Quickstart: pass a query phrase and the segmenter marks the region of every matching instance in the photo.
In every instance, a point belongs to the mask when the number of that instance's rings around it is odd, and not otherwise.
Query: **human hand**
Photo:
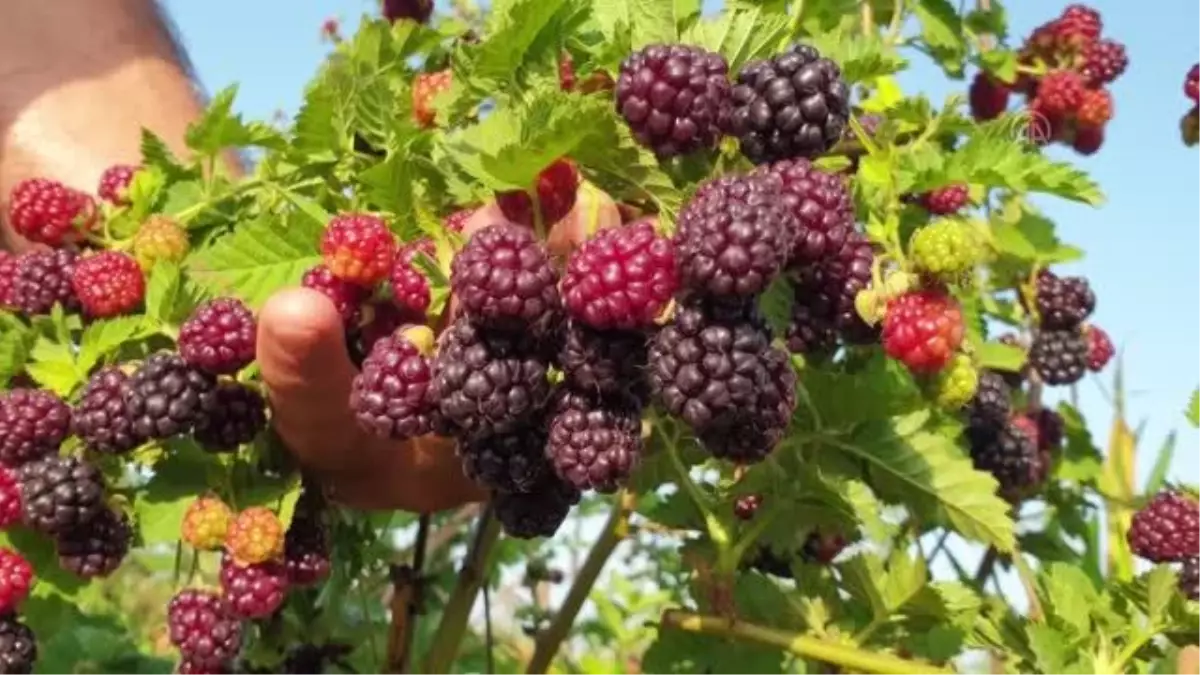
[[[452,439],[430,435],[406,441],[385,440],[366,433],[357,424],[348,403],[352,380],[358,372],[348,356],[341,319],[330,301],[321,293],[305,288],[291,288],[275,294],[263,307],[259,321],[257,361],[270,392],[274,428],[297,459],[324,483],[334,499],[350,507],[366,509],[395,508],[420,512],[443,510],[486,498],[486,493],[464,476]],[[615,206],[605,194],[588,193],[585,187],[571,213],[548,231],[547,244],[553,256],[565,256],[594,230],[621,222]],[[464,238],[490,224],[505,220],[494,203],[480,209],[464,226]],[[455,308],[452,298],[446,313],[453,315]]]

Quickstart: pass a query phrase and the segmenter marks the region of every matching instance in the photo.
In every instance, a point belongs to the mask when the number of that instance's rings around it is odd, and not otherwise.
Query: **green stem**
[[[1118,656],[1116,662],[1116,666],[1112,672],[1117,673],[1122,673],[1127,672],[1126,665],[1145,644],[1149,640],[1160,632],[1157,626],[1152,625],[1149,630],[1143,631],[1135,638],[1128,643]]]
[[[998,551],[993,547],[989,547],[984,556],[981,560],[973,579],[974,584],[981,592],[987,579],[992,575],[998,556]]]
[[[886,36],[886,43],[893,46],[897,41],[899,37],[903,22],[903,17],[905,13],[905,4],[904,0],[893,0],[893,13],[891,18]]]
[[[534,653],[526,669],[526,673],[545,673],[573,625],[579,612],[608,560],[617,546],[624,538],[628,516],[634,501],[632,492],[623,491],[617,495],[609,518],[599,537],[595,542],[572,584],[568,593],[549,626],[537,636]]]
[[[786,49],[798,36],[800,32],[804,8],[804,0],[795,0],[787,31],[782,44],[780,45],[780,49]]]
[[[224,200],[265,184],[266,180],[259,178],[247,180],[238,184],[223,194],[205,199],[175,213],[171,216],[178,221],[184,223],[201,213],[206,209]]]
[[[668,610],[662,615],[661,626],[697,633],[736,638],[779,648],[801,657],[837,665],[854,672],[871,673],[891,673],[900,675],[939,674],[954,672],[928,664],[823,641],[812,637],[718,617],[701,615],[679,610]]]
[[[473,541],[455,587],[447,603],[425,659],[423,672],[440,673],[448,672],[458,652],[476,596],[485,578],[485,574],[493,548],[500,536],[500,526],[489,505],[482,515]]]
[[[674,468],[678,476],[678,482],[687,493],[703,516],[705,521],[709,536],[722,552],[726,551],[730,544],[730,536],[713,511],[711,502],[699,489],[691,479],[687,468],[683,463],[679,455],[676,442],[669,442],[666,448]]]
[[[367,637],[372,661],[377,667],[381,662],[380,653],[375,633],[370,627],[372,622],[370,614],[370,609],[366,593],[365,586],[360,582],[358,586],[358,597],[361,611],[363,616],[363,620],[367,627]]]

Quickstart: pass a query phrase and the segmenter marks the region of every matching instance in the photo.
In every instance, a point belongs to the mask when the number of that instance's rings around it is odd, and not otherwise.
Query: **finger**
[[[371,471],[354,474],[343,474],[325,482],[331,498],[346,506],[363,510],[396,509],[417,512],[433,512],[456,507],[466,503],[486,499],[486,493],[465,476],[455,452],[455,443],[452,439],[428,435],[407,441],[388,444],[375,453]]]
[[[343,471],[352,469],[360,456],[352,450],[361,439],[349,407],[350,387],[356,371],[347,354],[342,321],[331,301],[318,292],[303,287],[279,292],[268,301],[260,313],[258,336],[258,359],[263,379],[269,388],[275,428],[288,446],[306,466],[319,470]]]

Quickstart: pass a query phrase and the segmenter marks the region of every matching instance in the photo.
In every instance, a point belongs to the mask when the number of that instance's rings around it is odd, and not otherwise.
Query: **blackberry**
[[[1097,88],[1115,81],[1126,69],[1129,63],[1125,48],[1121,43],[1110,40],[1101,40],[1089,45],[1085,50],[1083,56],[1084,62],[1080,72],[1090,87]]]
[[[17,388],[0,395],[0,462],[10,467],[15,467],[44,456],[56,453],[69,432],[71,423],[71,410],[65,403],[51,392],[39,389]]]
[[[220,573],[220,581],[224,599],[232,616],[244,619],[262,619],[270,616],[281,606],[286,596],[288,585],[287,569],[283,561],[273,560],[255,564],[244,565],[236,562],[232,556],[225,554],[222,559]]]
[[[796,297],[792,307],[791,317],[785,338],[788,350],[793,353],[819,356],[831,354],[837,347],[837,335],[834,322],[827,312],[823,313],[810,300],[812,296],[797,289]]]
[[[542,419],[505,433],[499,433],[468,441],[459,441],[458,453],[462,461],[465,475],[481,486],[506,493],[527,493],[535,489],[554,471],[546,456],[547,431]]]
[[[1039,272],[1036,283],[1036,303],[1040,327],[1052,329],[1063,329],[1074,328],[1083,322],[1095,310],[1096,298],[1087,280],[1081,277],[1059,277],[1044,269]]]
[[[0,615],[15,612],[28,596],[33,579],[33,569],[29,562],[19,553],[11,549],[5,547],[0,549]]]
[[[762,501],[761,495],[757,494],[750,494],[738,497],[735,501],[733,509],[735,517],[741,520],[750,520],[754,517],[761,505]]]
[[[495,514],[505,533],[512,538],[527,539],[553,536],[565,520],[572,506],[579,502],[581,495],[579,490],[551,475],[528,493],[498,493],[494,499]]]
[[[284,559],[289,583],[296,586],[308,586],[321,582],[329,576],[331,569],[331,544],[325,516],[326,504],[318,488],[312,485],[306,485],[297,503],[292,520],[285,534]]]
[[[878,329],[867,325],[860,316],[855,305],[856,296],[871,285],[874,254],[870,240],[864,235],[854,230],[838,237],[842,240],[839,248],[818,263],[803,266],[795,273],[795,292],[797,297],[806,296],[804,304],[810,306],[818,315],[831,317],[840,336],[848,342],[859,344],[878,342]]]
[[[681,285],[690,290],[722,299],[748,298],[764,291],[788,261],[793,235],[797,228],[796,219],[782,203],[779,182],[760,176],[719,178],[703,184],[697,194],[681,211],[675,236],[676,259]]]
[[[1088,354],[1088,341],[1079,328],[1058,330],[1039,330],[1035,335],[1029,354],[1029,361],[1044,383],[1051,385],[1066,385],[1079,381],[1085,373]]]
[[[77,312],[80,308],[80,302],[75,294],[72,279],[77,256],[74,252],[64,249],[24,253],[18,257],[11,293],[14,304],[20,311],[29,316],[49,314],[55,304],[60,304],[66,312]]]
[[[493,224],[475,232],[466,245],[452,260],[451,288],[465,313],[481,325],[493,328],[518,330],[543,328],[560,309],[560,298],[557,286],[558,276],[550,261],[544,246],[528,228],[507,224]]]
[[[241,301],[233,298],[223,297],[205,303],[196,309],[180,329],[178,341],[180,355],[191,365],[214,375],[233,374],[250,364],[255,358],[257,325],[252,312]]]
[[[213,392],[211,405],[197,420],[193,434],[196,441],[207,450],[214,452],[235,451],[240,445],[252,442],[267,425],[266,402],[261,393],[251,385],[235,381],[221,381]]]
[[[395,257],[397,249],[396,241],[386,222],[378,215],[363,213],[342,213],[330,220],[322,236],[320,246],[324,263],[334,276],[367,289],[372,288],[387,277]]]
[[[6,530],[22,520],[22,508],[19,484],[15,472],[0,464],[0,531]]]
[[[366,301],[369,294],[365,288],[335,276],[329,268],[323,264],[312,268],[305,273],[302,279],[302,286],[318,291],[330,299],[343,321],[344,326],[348,328],[357,326],[361,317],[361,306]]]
[[[889,356],[904,363],[914,374],[931,375],[946,367],[963,340],[965,332],[961,308],[957,300],[941,289],[928,288],[906,293],[889,301],[883,323],[882,337],[884,349]]]
[[[140,445],[145,439],[134,432],[132,418],[126,407],[122,389],[129,376],[117,366],[107,366],[93,374],[89,380],[79,401],[72,414],[73,433],[79,435],[89,450],[104,454],[123,454]]]
[[[946,368],[922,383],[925,390],[939,407],[951,411],[960,409],[973,399],[978,386],[978,372],[971,357],[965,354],[958,354],[952,358],[950,363]]]
[[[578,391],[588,392],[598,395],[630,394],[644,402],[648,395],[648,384],[644,375],[648,356],[648,337],[640,331],[596,330],[575,322],[570,322],[565,331],[564,341],[558,360],[567,384]]]
[[[422,272],[413,263],[405,261],[398,255],[389,276],[392,300],[403,312],[418,317],[423,317],[429,309],[431,302],[431,293],[428,280]]]
[[[56,546],[59,563],[62,568],[82,578],[106,577],[117,569],[129,551],[132,533],[126,514],[109,509],[105,509],[87,523],[60,533],[56,538]]]
[[[991,473],[998,480],[1001,495],[1012,499],[1024,494],[1039,483],[1043,473],[1040,456],[1035,441],[1023,429],[1009,421],[998,424],[991,423],[968,426],[967,431],[971,457],[976,468]]]
[[[562,220],[574,207],[577,199],[580,182],[580,174],[574,162],[565,158],[560,158],[552,163],[538,174],[532,191],[520,190],[497,192],[496,197],[496,205],[509,222],[531,228],[535,227],[534,201],[530,193],[536,193],[542,223],[546,228]]]
[[[0,251],[0,310],[18,309],[14,298],[14,286],[16,275],[18,258],[7,251]]]
[[[538,353],[538,345],[527,335],[514,335],[485,331],[464,317],[455,321],[443,334],[433,365],[432,397],[438,402],[440,414],[457,434],[467,437],[514,431],[545,405],[550,394],[546,363]]]
[[[637,464],[642,450],[641,423],[641,406],[631,398],[613,397],[601,398],[564,388],[557,399],[549,421],[549,431],[545,450],[559,478],[581,490],[592,489],[602,493],[613,493],[629,476]]]
[[[786,353],[774,348],[770,348],[760,354],[761,363],[767,375],[767,382],[758,389],[756,399],[750,408],[738,410],[726,417],[723,424],[698,432],[700,444],[716,457],[742,463],[751,463],[763,460],[776,448],[786,432],[795,407],[796,377]]]
[[[742,67],[732,92],[731,132],[739,138],[742,152],[750,161],[759,164],[770,161],[800,157],[813,158],[832,148],[841,137],[849,116],[849,90],[836,63],[822,56],[814,47],[798,44],[771,59],[753,61]]]
[[[985,72],[978,72],[973,80],[968,93],[970,110],[975,120],[982,121],[990,120],[1000,117],[1007,109],[1010,93],[1009,87],[995,79]]]
[[[199,668],[217,671],[228,669],[241,647],[242,633],[240,621],[232,615],[226,602],[217,593],[196,589],[186,589],[177,593],[170,602],[168,609],[168,625],[170,641],[179,649],[185,661]]]
[[[1179,561],[1200,556],[1200,509],[1194,499],[1172,490],[1165,490],[1157,494],[1133,516],[1127,537],[1131,550],[1138,556],[1155,563]]]
[[[376,342],[362,365],[362,371],[354,378],[350,398],[350,405],[361,428],[379,437],[397,439],[406,439],[428,434],[432,429],[435,403],[430,396],[431,369],[430,362],[417,342],[423,341],[416,334],[428,334],[428,339],[423,351],[428,351],[432,343],[432,334],[426,329],[397,332]]]
[[[101,514],[104,509],[105,491],[102,474],[95,466],[77,458],[52,456],[24,464],[17,475],[20,481],[25,523],[31,527],[50,535],[58,535],[83,526]]]
[[[1052,452],[1061,448],[1064,440],[1065,422],[1060,414],[1050,408],[1041,408],[1029,415],[1036,425],[1039,450],[1047,452]]]
[[[1087,367],[1093,372],[1101,372],[1115,354],[1115,347],[1106,331],[1095,325],[1090,325],[1085,328],[1088,345]]]
[[[848,542],[844,536],[839,533],[824,533],[817,531],[812,531],[807,536],[801,550],[801,558],[809,563],[828,565],[847,547]]]
[[[954,183],[919,195],[919,202],[923,208],[931,214],[938,215],[951,215],[963,209],[969,203],[969,186],[964,183]]]
[[[783,201],[795,219],[791,249],[793,264],[801,264],[819,261],[840,250],[847,235],[854,227],[855,217],[854,205],[844,176],[819,169],[806,159],[785,159],[760,167],[755,171],[755,175],[775,177],[782,183]]]
[[[1200,558],[1194,556],[1184,560],[1180,570],[1179,586],[1182,593],[1191,600],[1200,600]]]
[[[615,89],[616,107],[628,124],[634,137],[662,158],[689,153],[698,149],[715,147],[729,123],[730,107],[730,85],[728,77],[728,64],[722,56],[695,46],[653,44],[631,54],[622,61]]]
[[[742,412],[755,408],[760,391],[771,386],[770,376],[762,358],[770,349],[770,336],[762,318],[752,313],[722,315],[703,304],[693,302],[678,305],[674,320],[659,331],[649,347],[649,378],[654,393],[668,413],[680,418],[697,431],[725,427]]]
[[[978,382],[975,394],[965,407],[965,412],[970,425],[975,426],[995,426],[1001,424],[1008,419],[1012,411],[1011,397],[1012,393],[1010,388],[1001,375],[995,371],[984,369],[979,372]]]
[[[79,258],[75,264],[71,279],[74,290],[86,316],[90,318],[105,318],[134,312],[141,306],[145,296],[145,277],[137,261],[130,254],[109,250]]]
[[[675,255],[671,240],[657,234],[651,221],[640,221],[623,226],[603,229],[588,240],[571,255],[562,284],[562,294],[567,313],[577,321],[598,329],[637,329],[651,326],[669,302],[676,289]]]
[[[1065,8],[1059,19],[1054,23],[1054,34],[1060,46],[1075,50],[1096,41],[1101,33],[1103,24],[1099,12],[1091,7],[1080,4],[1073,4]]]
[[[196,662],[184,657],[179,663],[176,669],[176,673],[180,675],[224,675],[235,672],[233,668],[227,665],[223,665],[216,667],[203,666]],[[240,668],[236,672],[242,673],[261,672],[265,673],[270,671],[264,670],[256,671],[248,669],[244,670]]]
[[[281,557],[284,552],[285,532],[277,514],[263,506],[252,506],[241,511],[228,526],[225,537],[225,550],[238,562],[245,565],[261,563]]]
[[[132,165],[118,164],[109,167],[102,173],[98,185],[96,194],[102,199],[116,206],[127,206],[131,203],[128,198],[128,189],[140,167]]]
[[[149,356],[128,379],[123,388],[125,403],[132,422],[132,430],[137,436],[150,439],[162,439],[190,432],[215,405],[216,378],[191,366],[177,353],[159,352]]]
[[[37,641],[34,632],[12,614],[0,615],[0,672],[10,674],[24,674],[31,673],[38,656]]]

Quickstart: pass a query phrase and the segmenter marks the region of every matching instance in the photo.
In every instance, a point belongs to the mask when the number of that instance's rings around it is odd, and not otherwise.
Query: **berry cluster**
[[[1091,155],[1103,144],[1105,126],[1113,116],[1113,102],[1108,87],[1128,68],[1128,58],[1121,42],[1101,38],[1102,24],[1099,12],[1085,5],[1073,4],[1067,7],[1059,17],[1036,28],[1025,41],[1018,55],[1019,76],[1015,82],[1006,83],[983,71],[977,74],[970,88],[969,96],[972,112],[978,120],[994,119],[1006,110],[1010,93],[1017,92],[1026,95],[1029,117],[1028,133],[1032,141],[1042,144],[1058,141],[1071,146],[1080,154]]]
[[[838,66],[809,45],[798,44],[775,56],[746,63],[732,81],[724,57],[696,46],[652,44],[628,56],[622,63],[615,90],[616,108],[628,123],[635,138],[663,158],[714,148],[725,133],[737,137],[743,154],[755,164],[798,158],[812,158],[828,150],[841,139],[849,116],[849,91]]]
[[[199,550],[222,550],[219,575],[220,592],[195,589],[182,590],[172,602],[169,612],[170,639],[182,654],[181,672],[233,672],[234,661],[241,647],[242,621],[267,619],[279,611],[291,589],[318,584],[328,577],[331,565],[329,536],[325,522],[327,505],[319,489],[306,483],[296,503],[291,524],[286,530],[274,512],[262,507],[250,507],[236,514],[216,496],[200,497],[189,506],[182,525],[182,539]]]
[[[1036,277],[1032,306],[1037,324],[1029,350],[1028,362],[1044,384],[1056,386],[1072,384],[1080,380],[1088,369],[1098,373],[1114,355],[1114,346],[1103,329],[1085,322],[1095,310],[1096,297],[1085,277],[1060,277],[1043,268]]]

